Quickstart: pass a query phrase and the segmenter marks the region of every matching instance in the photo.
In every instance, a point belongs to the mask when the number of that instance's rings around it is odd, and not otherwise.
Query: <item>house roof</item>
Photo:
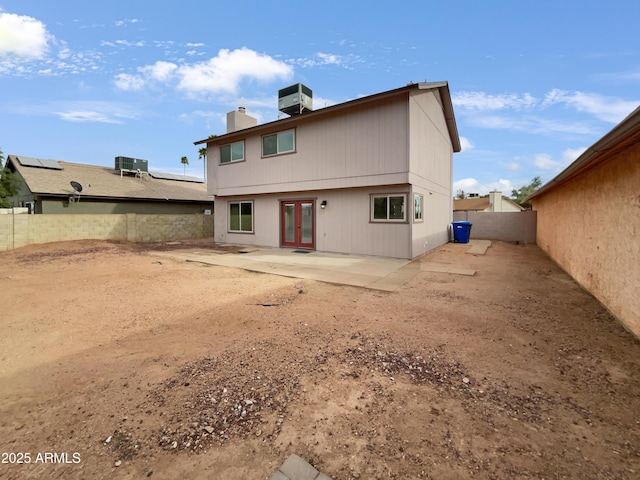
[[[453,206],[453,211],[483,211],[491,206],[490,197],[483,197],[464,199],[454,199]],[[524,210],[524,208],[506,196],[502,195],[502,201],[509,203],[516,207],[520,210]]]
[[[197,141],[193,144],[226,142],[252,134],[257,134],[288,127],[311,121],[319,120],[342,110],[372,103],[395,96],[408,95],[411,90],[437,90],[440,94],[443,112],[454,152],[461,152],[461,147],[450,94],[448,82],[422,82],[364,97],[316,110],[310,111],[301,115],[297,115],[229,133]]]
[[[70,181],[78,182],[84,187],[81,194],[83,198],[100,198],[121,199],[213,202],[212,198],[207,196],[206,185],[195,177],[154,173],[140,177],[132,175],[123,175],[113,168],[40,159],[16,155],[8,155],[7,163],[21,175],[30,191],[36,195],[69,197],[75,193]],[[155,177],[173,177],[171,179]]]
[[[453,206],[453,211],[480,211],[484,210],[490,206],[490,202],[489,197],[478,197],[480,198],[458,199],[454,199]]]
[[[527,202],[552,190],[604,162],[631,145],[640,141],[640,106],[608,133],[590,147],[563,171],[531,195],[524,200]]]

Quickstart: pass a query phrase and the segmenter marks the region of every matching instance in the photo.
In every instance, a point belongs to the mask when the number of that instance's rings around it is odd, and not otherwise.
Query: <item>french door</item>
[[[298,200],[294,201],[281,201],[281,244],[285,247],[292,247],[314,249],[315,243],[314,200]]]

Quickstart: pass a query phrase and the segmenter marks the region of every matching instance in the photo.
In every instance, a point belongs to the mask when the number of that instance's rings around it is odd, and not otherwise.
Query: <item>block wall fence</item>
[[[39,215],[27,214],[26,208],[14,208],[12,209],[0,209],[0,251],[16,249],[27,245],[60,241],[91,239],[104,240],[118,240],[134,242],[153,242],[205,238],[214,238],[214,215],[194,214],[177,215],[171,214],[54,214]]]

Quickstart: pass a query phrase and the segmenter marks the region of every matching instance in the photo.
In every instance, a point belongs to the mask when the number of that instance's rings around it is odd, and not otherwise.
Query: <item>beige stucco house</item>
[[[242,121],[243,109],[230,116],[240,129],[228,128],[228,133],[194,143],[207,145],[209,193],[215,197],[215,241],[219,243],[295,248],[411,259],[447,242],[449,225],[452,219],[452,154],[461,150],[448,84],[439,82],[414,84],[321,109],[313,110],[261,125]]]
[[[537,244],[577,281],[603,303],[622,323],[640,338],[640,107],[587,150],[566,169],[528,198],[537,214]]]

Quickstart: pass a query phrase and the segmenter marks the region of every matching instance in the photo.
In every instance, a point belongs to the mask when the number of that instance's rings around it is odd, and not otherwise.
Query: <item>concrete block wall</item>
[[[487,239],[532,244],[536,244],[537,212],[528,210],[520,212],[490,212],[462,211],[454,212],[453,217],[453,221],[470,221],[472,225],[470,236],[471,239]]]
[[[33,215],[25,216],[28,232],[28,244],[46,243],[53,241],[63,241],[87,239],[110,240],[126,240],[126,224],[121,215],[60,215]],[[16,241],[15,249],[23,245]]]
[[[203,238],[203,220],[204,215],[147,215],[127,214],[127,223],[135,222],[136,240],[132,241],[147,242],[155,242],[167,239],[177,240],[193,238]]]
[[[125,240],[133,242],[151,242],[213,237],[213,215],[193,214],[181,215],[105,214],[81,214],[73,215],[59,214],[37,215],[23,215],[16,213],[3,212],[0,216],[0,252],[32,244],[85,239],[112,240]]]
[[[13,227],[14,215],[8,211],[12,209],[0,209],[0,251],[8,250],[13,248],[13,243],[14,231]]]

